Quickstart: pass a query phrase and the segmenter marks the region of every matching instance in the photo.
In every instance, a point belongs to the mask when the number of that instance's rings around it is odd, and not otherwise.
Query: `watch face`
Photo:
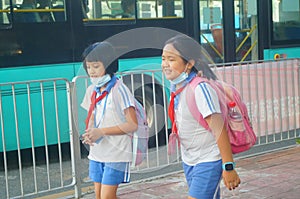
[[[225,170],[228,171],[230,171],[234,169],[233,166],[233,164],[226,164],[225,166]]]

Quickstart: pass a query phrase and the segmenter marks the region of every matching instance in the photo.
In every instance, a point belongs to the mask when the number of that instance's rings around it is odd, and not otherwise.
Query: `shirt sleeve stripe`
[[[119,88],[119,90],[122,96],[124,103],[125,107],[129,107],[130,105],[130,103],[128,95],[126,92],[126,91],[123,85],[122,84]]]
[[[216,112],[216,110],[213,103],[212,104],[212,99],[208,89],[207,90],[206,84],[200,83],[199,85],[204,95],[210,110],[212,113]]]

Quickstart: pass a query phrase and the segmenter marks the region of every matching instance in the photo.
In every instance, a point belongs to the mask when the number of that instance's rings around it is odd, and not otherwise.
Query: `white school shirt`
[[[98,128],[102,128],[114,126],[125,122],[126,119],[123,111],[131,106],[134,107],[134,98],[129,90],[120,80],[116,80],[118,81],[111,90],[107,96],[107,99],[103,98],[96,106],[96,125],[100,124]],[[132,162],[132,148],[131,133],[128,134],[108,136],[103,136],[103,139],[98,143],[92,143],[95,145],[90,147],[88,158],[91,160],[102,162]],[[89,110],[91,95],[93,91],[93,87],[91,85],[87,90],[84,98],[81,104],[82,107],[88,111]],[[104,114],[103,115],[103,110],[105,102],[106,99],[106,106]]]
[[[193,116],[189,110],[187,103],[186,96],[187,86],[179,95],[179,100],[177,109],[175,109],[175,119],[178,130],[181,146],[181,153],[183,162],[188,165],[193,166],[199,163],[220,160],[221,158],[218,146],[214,137],[212,133],[208,131],[203,127],[201,126],[197,120],[195,120]],[[209,84],[205,83],[200,83],[195,89],[195,96],[196,102],[198,109],[204,118],[214,113],[221,113],[220,106],[217,95],[215,91]]]

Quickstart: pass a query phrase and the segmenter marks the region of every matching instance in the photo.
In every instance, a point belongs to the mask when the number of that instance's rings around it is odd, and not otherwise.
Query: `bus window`
[[[41,18],[39,14],[36,10],[38,5],[37,4],[35,0],[24,0],[19,4],[15,4],[14,7],[14,11],[13,18],[14,16],[14,21],[18,22],[27,23],[41,22]]]
[[[200,28],[200,42],[212,58],[213,62],[217,63],[222,62],[223,62],[223,39],[222,16],[222,2],[218,0],[212,1],[203,0],[199,0]]]
[[[51,22],[59,22],[64,21],[66,20],[65,13],[65,4],[64,0],[18,0],[13,6],[13,18],[15,22],[20,23],[30,23]]]
[[[66,7],[65,0],[52,0],[51,5],[50,3],[51,7],[50,8],[52,12],[51,13],[53,16],[54,21],[57,22],[62,22],[66,21]],[[41,0],[44,1],[46,0]],[[47,10],[47,7],[46,8]]]
[[[8,1],[0,1],[0,25],[6,25],[10,24],[11,20],[10,6]]]
[[[258,59],[258,47],[257,20],[257,16],[256,1],[252,0],[234,0],[234,21],[233,25],[235,29],[235,34],[234,36],[236,41],[235,52],[235,57],[236,61],[254,60]],[[222,1],[218,0],[199,0],[200,26],[200,41],[201,43],[211,56],[215,63],[219,63],[224,61],[224,44],[223,13],[224,9],[222,6]]]
[[[276,0],[272,0],[272,4],[273,14],[272,18],[273,28],[273,37],[275,41],[286,40],[291,40],[300,39],[300,9],[299,4],[300,6],[300,0],[284,0],[280,1]]]
[[[171,17],[183,17],[183,5],[182,0],[138,0],[138,18],[152,18]]]
[[[135,18],[135,14],[136,4],[135,0],[122,0],[121,2],[121,6],[122,12],[120,14],[122,18]]]
[[[41,22],[61,22],[66,21],[65,4],[65,0],[36,0],[37,2],[37,9],[38,9],[41,20]]]
[[[137,0],[103,0],[99,1],[83,0],[84,21],[106,20],[113,20],[117,18],[122,19],[135,19],[136,1]]]
[[[82,0],[83,4],[84,17],[84,21],[107,20],[114,20],[119,19],[119,20],[140,18],[143,19],[151,18],[172,17],[183,17],[183,5],[182,0],[104,0],[98,1],[86,0]]]

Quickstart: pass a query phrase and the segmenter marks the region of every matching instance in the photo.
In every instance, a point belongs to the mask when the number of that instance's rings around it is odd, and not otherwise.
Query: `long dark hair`
[[[210,57],[206,50],[197,42],[195,40],[188,36],[183,34],[179,34],[171,38],[165,42],[165,45],[170,44],[179,52],[181,57],[187,62],[190,60],[194,60],[195,62],[194,67],[193,65],[192,71],[197,72],[201,71],[203,76],[207,77],[208,79],[212,79],[216,80],[217,78],[213,71],[208,67],[209,63]]]
[[[87,47],[82,54],[83,62],[83,66],[87,73],[87,69],[86,62],[95,62],[99,61],[102,62],[105,68],[106,74],[108,74],[112,76],[118,71],[118,61],[116,56],[115,53],[114,47],[108,42],[104,41],[105,42],[97,42]]]

